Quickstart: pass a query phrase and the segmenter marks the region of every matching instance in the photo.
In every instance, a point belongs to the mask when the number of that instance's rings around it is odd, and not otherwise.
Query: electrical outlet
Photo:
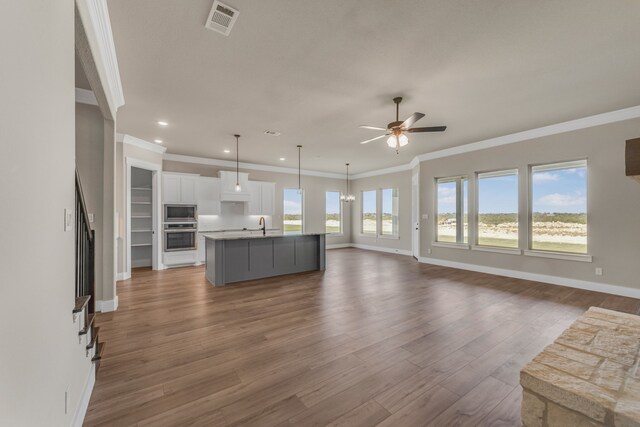
[[[94,215],[93,213],[89,213],[88,216],[89,222],[92,223],[94,222]]]
[[[423,214],[422,217],[423,220],[428,220],[429,216],[428,214]]]
[[[599,267],[596,267],[595,270],[595,275],[600,276],[604,275],[603,274],[603,269]]]
[[[432,253],[432,249],[430,248],[428,248],[427,251],[428,254],[431,254]]]

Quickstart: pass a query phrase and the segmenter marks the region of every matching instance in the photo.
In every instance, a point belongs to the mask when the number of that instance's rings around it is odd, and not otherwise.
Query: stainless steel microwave
[[[197,205],[188,205],[168,204],[164,204],[164,222],[197,222]]]

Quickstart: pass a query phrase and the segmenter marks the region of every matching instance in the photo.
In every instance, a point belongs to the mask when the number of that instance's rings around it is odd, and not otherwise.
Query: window
[[[477,235],[477,244],[496,247],[519,248],[518,231],[518,170],[507,170],[496,172],[478,173],[478,212]]]
[[[436,242],[457,243],[468,243],[468,178],[464,177],[452,177],[450,178],[440,178],[436,180],[437,193],[436,210],[437,225],[436,236]]]
[[[369,191],[363,191],[361,199],[362,215],[362,234],[377,234],[377,190],[371,190]]]
[[[303,232],[303,194],[297,189],[284,188],[283,193],[283,230],[284,234],[299,234]]]
[[[587,254],[587,160],[576,161],[543,165],[531,167],[531,204],[530,227],[531,238],[530,247],[535,250],[582,254]]]
[[[381,234],[385,236],[398,236],[398,190],[394,188],[381,189],[382,210],[381,221],[382,221]]]
[[[325,232],[328,234],[342,234],[342,211],[341,213],[342,204],[340,198],[340,192],[328,191],[326,194],[325,225]]]

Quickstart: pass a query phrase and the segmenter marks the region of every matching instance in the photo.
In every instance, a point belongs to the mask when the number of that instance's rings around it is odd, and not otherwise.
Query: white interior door
[[[420,252],[420,218],[419,195],[419,175],[415,173],[412,177],[412,253],[415,258],[419,260]]]

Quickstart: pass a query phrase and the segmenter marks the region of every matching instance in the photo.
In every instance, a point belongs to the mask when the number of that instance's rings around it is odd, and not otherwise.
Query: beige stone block
[[[583,363],[590,366],[595,366],[599,365],[603,358],[592,354],[581,351],[576,350],[569,347],[554,343],[548,346],[545,350],[545,352],[556,354],[563,357]]]
[[[615,405],[615,395],[610,391],[564,372],[532,361],[522,369],[520,378],[522,387],[531,391],[550,401],[554,402],[585,415],[599,422],[604,422],[607,412],[612,413]]]
[[[548,427],[602,427],[603,424],[588,418],[583,415],[570,410],[548,401],[547,408],[547,417],[546,419]]]
[[[626,366],[632,366],[635,362],[635,357],[628,355],[612,353],[613,352],[587,345],[580,344],[569,340],[559,338],[556,340],[556,344],[560,344],[571,348],[577,350],[596,355],[601,357],[611,359]]]
[[[595,348],[606,350],[619,355],[627,355],[633,357],[637,354],[640,347],[640,339],[630,337],[619,333],[619,332],[607,330],[602,330],[596,334],[592,346]]]
[[[604,309],[596,307],[591,307],[585,314],[585,316],[599,319],[631,327],[640,327],[640,316],[638,316],[631,314]]]
[[[619,400],[615,410],[614,418],[616,427],[640,427],[640,395],[636,393],[623,393]]]
[[[625,380],[628,368],[623,365],[610,360],[605,360],[595,371],[590,381],[595,384],[616,392],[620,390]]]
[[[595,337],[595,333],[591,333],[583,331],[571,327],[564,331],[558,339],[578,344],[589,345]]]
[[[545,402],[540,399],[536,396],[523,389],[523,396],[521,408],[521,414],[522,422],[525,427],[542,427],[544,424],[546,406]]]
[[[550,366],[585,380],[589,380],[596,369],[596,367],[584,364],[552,353],[545,350],[533,359],[535,362]]]

